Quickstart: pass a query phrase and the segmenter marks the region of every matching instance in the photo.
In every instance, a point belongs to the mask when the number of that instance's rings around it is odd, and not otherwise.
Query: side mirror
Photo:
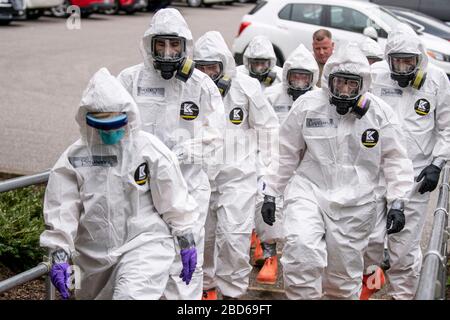
[[[378,40],[378,34],[375,28],[371,26],[367,26],[363,31],[363,34],[371,38],[376,41]]]

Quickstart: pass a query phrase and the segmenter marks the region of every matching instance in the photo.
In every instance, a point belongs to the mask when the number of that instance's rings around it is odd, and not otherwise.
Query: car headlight
[[[443,53],[437,51],[431,50],[427,50],[427,54],[434,59],[439,61],[450,62],[450,55],[447,55]]]

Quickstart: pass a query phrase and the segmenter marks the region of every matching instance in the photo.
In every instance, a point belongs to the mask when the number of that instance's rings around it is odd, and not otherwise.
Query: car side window
[[[330,11],[330,27],[354,32],[362,33],[364,29],[368,26],[373,26],[373,22],[365,15],[358,11],[349,8],[336,6],[331,6]]]
[[[290,20],[291,18],[292,4],[287,4],[289,5],[284,6],[282,10],[279,12],[278,17],[281,19],[286,20]]]
[[[321,25],[321,18],[323,9],[322,5],[316,4],[293,4],[292,6],[291,19],[289,20],[299,22],[316,25]]]

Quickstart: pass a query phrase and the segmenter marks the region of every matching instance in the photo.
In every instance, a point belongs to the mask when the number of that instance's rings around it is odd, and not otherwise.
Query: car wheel
[[[119,8],[120,4],[119,5],[119,0],[115,0],[114,2],[114,6],[112,8],[103,10],[103,13],[109,15],[115,15],[119,12]]]
[[[276,57],[276,65],[282,68],[285,61],[283,55],[278,47],[274,46],[274,49]]]
[[[188,6],[193,7],[200,7],[203,1],[201,0],[187,0],[187,2]]]
[[[125,10],[126,14],[128,15],[132,15],[137,11],[134,9],[127,9],[129,10]]]
[[[26,18],[29,20],[35,20],[39,18],[42,14],[43,13],[39,10],[27,10],[26,13]]]
[[[94,13],[91,11],[81,11],[81,18],[87,18],[92,14]]]
[[[61,18],[65,18],[69,16],[68,12],[67,14],[67,9],[70,5],[70,4],[69,0],[64,0],[62,4],[58,6],[54,7],[53,7],[50,9],[52,13],[55,17]]]
[[[12,20],[0,20],[0,25],[4,25],[2,26],[9,25],[10,24]]]

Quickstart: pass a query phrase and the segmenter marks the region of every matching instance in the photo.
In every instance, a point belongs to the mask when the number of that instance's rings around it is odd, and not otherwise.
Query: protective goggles
[[[260,75],[267,73],[270,69],[271,62],[270,59],[254,58],[250,58],[249,57],[248,62],[249,71],[253,73],[253,74]]]
[[[113,130],[118,129],[124,126],[128,123],[128,119],[127,114],[123,113],[109,112],[100,112],[98,113],[88,113],[86,116],[86,121],[87,125],[97,129],[104,130]]]
[[[312,86],[313,78],[313,74],[311,71],[303,69],[290,69],[288,72],[287,76],[287,80],[289,88],[296,90],[300,89],[305,90],[310,89]]]
[[[210,61],[196,60],[195,63],[195,67],[199,70],[206,74],[214,81],[218,80],[222,75],[223,73],[223,66],[222,62],[218,61]]]
[[[185,56],[186,48],[186,42],[184,38],[178,36],[166,35],[158,35],[151,38],[151,51],[152,57],[156,60],[167,62],[171,62],[178,61]]]
[[[359,75],[344,73],[334,73],[329,75],[329,89],[332,96],[343,99],[352,99],[360,95],[360,93],[362,86],[362,79]]]
[[[405,75],[411,74],[415,72],[419,64],[419,55],[415,54],[407,53],[392,53],[388,55],[389,63],[390,68],[392,73],[396,74]]]

